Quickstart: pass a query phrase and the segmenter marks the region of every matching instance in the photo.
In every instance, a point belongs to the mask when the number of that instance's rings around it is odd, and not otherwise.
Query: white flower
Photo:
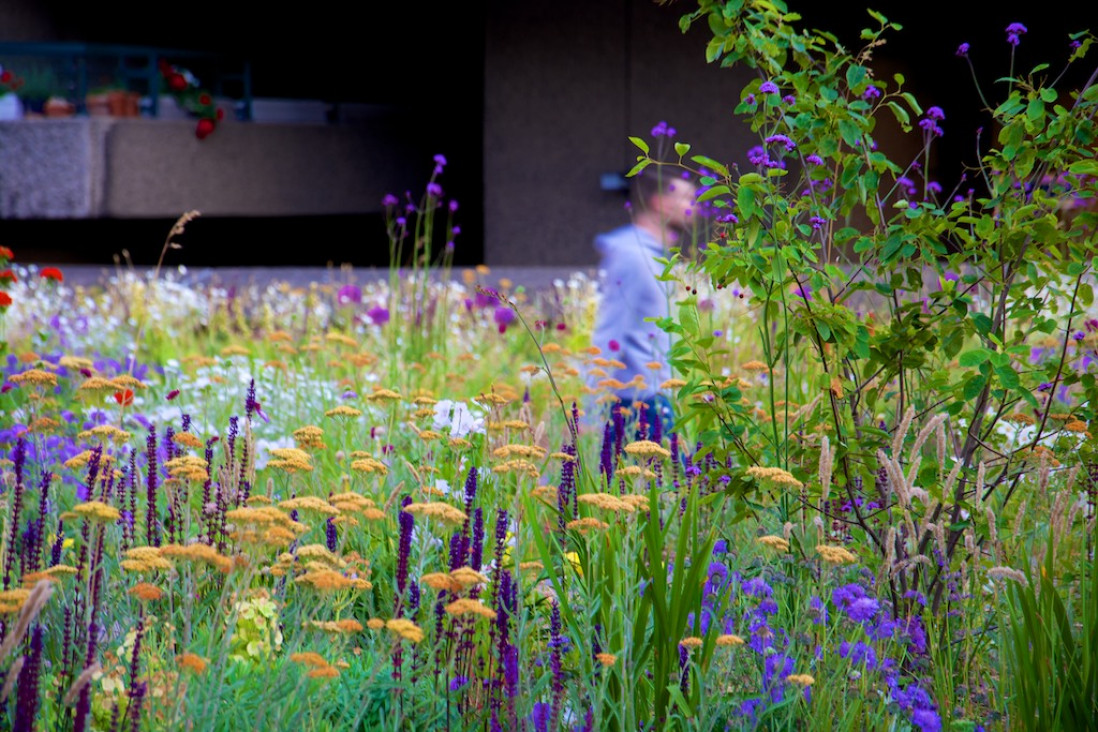
[[[450,437],[463,438],[473,432],[484,433],[484,421],[482,417],[475,416],[464,402],[458,402],[444,399],[437,402],[434,406],[433,428],[440,430],[448,428]]]

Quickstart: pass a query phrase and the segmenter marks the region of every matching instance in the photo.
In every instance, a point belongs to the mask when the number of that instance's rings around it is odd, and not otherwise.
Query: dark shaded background
[[[390,105],[417,125],[416,132],[450,160],[445,189],[461,202],[462,240],[455,263],[468,266],[483,260],[483,119],[484,5],[475,2],[347,3],[317,0],[285,12],[270,4],[227,2],[200,5],[154,6],[133,0],[102,4],[71,0],[41,0],[56,21],[60,40],[127,43],[206,50],[247,58],[252,62],[255,95]],[[882,67],[905,74],[908,88],[925,106],[939,105],[946,115],[932,168],[946,192],[971,185],[961,177],[977,158],[976,130],[990,121],[979,103],[967,63],[954,55],[958,44],[966,41],[986,96],[994,103],[1004,85],[994,83],[1009,70],[1010,50],[1004,28],[1017,20],[1030,28],[1016,52],[1015,72],[1026,72],[1039,62],[1051,63],[1046,75],[1059,73],[1068,55],[1069,32],[1098,28],[1098,3],[962,2],[881,0],[870,6],[905,27],[874,53]],[[263,219],[198,219],[183,239],[188,265],[320,265],[345,262],[360,266],[388,265],[384,248],[362,246],[363,232],[383,232],[381,215]],[[0,221],[0,238],[22,248],[37,242],[81,241],[80,250],[52,248],[42,260],[108,262],[124,240],[162,241],[170,220],[37,222]],[[790,10],[801,13],[806,25],[832,31],[850,48],[860,48],[859,29],[874,24],[861,2],[789,1]],[[1068,72],[1064,87],[1079,86],[1094,70],[1098,51],[1081,67]],[[264,242],[263,262],[257,262],[247,241]],[[693,3],[675,0],[685,14]],[[271,247],[271,241],[293,242],[293,246]],[[324,241],[324,247],[301,245],[309,241]],[[424,182],[431,163],[424,161]]]

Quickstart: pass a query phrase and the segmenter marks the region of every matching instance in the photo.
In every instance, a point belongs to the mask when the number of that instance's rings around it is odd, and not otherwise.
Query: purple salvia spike
[[[160,546],[161,542],[159,530],[156,505],[157,501],[158,475],[157,460],[157,436],[155,428],[151,428],[146,443],[147,473],[146,477],[147,493],[146,537],[149,546]]]
[[[550,638],[549,642],[550,654],[550,669],[552,676],[552,691],[550,713],[549,729],[558,731],[564,690],[563,681],[562,654],[563,639],[561,635],[562,625],[559,604],[553,601],[550,622]]]
[[[12,732],[33,732],[39,708],[39,690],[44,642],[44,627],[40,623],[35,625],[31,633],[30,649],[18,678],[15,717]]]
[[[614,436],[614,460],[620,459],[623,451],[625,432],[625,416],[620,403],[615,403],[612,409],[612,417]]]
[[[483,509],[479,507],[474,512],[473,532],[470,556],[470,565],[474,570],[479,571],[482,565],[484,532],[484,526]]]
[[[14,476],[16,485],[24,483],[24,472],[27,453],[27,442],[21,435],[17,440],[12,456]]]
[[[611,421],[608,421],[604,428],[603,440],[600,455],[600,471],[603,475],[607,486],[609,486],[613,473],[614,460],[613,453],[614,427]]]
[[[397,588],[394,617],[402,617],[402,603],[407,583],[409,558],[411,546],[411,537],[414,526],[414,516],[403,509],[412,503],[411,497],[406,495],[402,500],[398,519],[400,530],[396,578]]]
[[[15,483],[13,490],[11,515],[6,558],[5,556],[3,585],[5,590],[9,588],[11,581],[11,575],[15,556],[19,554],[16,550],[16,543],[18,538],[21,508],[24,489],[23,485],[21,481]]]

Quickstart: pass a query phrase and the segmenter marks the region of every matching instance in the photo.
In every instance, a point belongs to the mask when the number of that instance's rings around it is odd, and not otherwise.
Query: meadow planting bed
[[[122,269],[96,287],[69,287],[58,268],[23,265],[0,246],[0,517],[0,721],[13,730],[866,730],[1092,729],[1098,712],[1098,571],[1093,560],[1097,456],[1093,434],[1098,334],[1091,264],[1096,245],[1095,77],[1062,96],[1039,73],[1013,70],[1024,25],[1006,28],[1011,74],[994,115],[997,136],[976,169],[986,190],[944,192],[929,176],[930,151],[947,117],[871,71],[871,50],[898,27],[872,12],[864,50],[852,54],[821,32],[800,30],[781,2],[700,2],[682,23],[706,22],[713,35],[706,57],[759,71],[732,106],[761,138],[743,161],[728,164],[694,152],[665,122],[633,140],[639,154],[632,175],[691,174],[700,184],[696,230],[668,255],[672,379],[653,385],[674,404],[674,428],[633,422],[631,405],[614,405],[616,354],[589,347],[600,287],[579,273],[537,293],[496,278],[489,268],[452,269],[455,204],[443,195],[441,155],[422,196],[385,200],[393,261],[414,264],[375,283],[345,270],[341,284],[187,286],[167,267],[142,276]],[[876,116],[886,115],[923,142],[916,159],[896,163],[876,148]],[[1093,36],[1073,35],[1068,66],[1084,57]],[[194,213],[183,216],[163,244],[168,255]]]

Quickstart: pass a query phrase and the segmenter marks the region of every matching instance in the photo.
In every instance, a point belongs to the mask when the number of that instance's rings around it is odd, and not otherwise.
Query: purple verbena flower
[[[1013,46],[1018,46],[1020,42],[1020,36],[1028,32],[1028,28],[1020,22],[1014,22],[1009,24],[1005,30],[1007,34],[1007,41]]]
[[[762,83],[759,89],[760,93],[771,93],[776,94],[780,91],[778,86],[773,82],[768,80]]]
[[[970,43],[964,42],[959,45],[955,53],[959,57],[967,57],[970,49]]]

